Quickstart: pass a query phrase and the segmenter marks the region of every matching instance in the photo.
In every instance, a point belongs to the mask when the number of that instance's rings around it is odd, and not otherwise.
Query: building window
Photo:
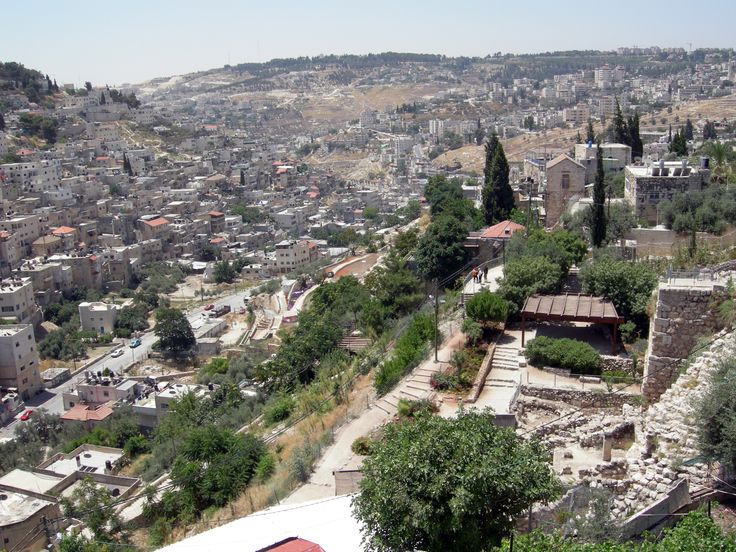
[[[570,184],[570,174],[568,173],[564,173],[562,174],[561,187],[563,189],[568,189]]]

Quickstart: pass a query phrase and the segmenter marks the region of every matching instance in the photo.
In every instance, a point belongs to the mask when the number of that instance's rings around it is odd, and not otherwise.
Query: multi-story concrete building
[[[51,262],[57,262],[62,264],[71,268],[72,272],[72,279],[75,285],[98,290],[102,288],[102,279],[101,260],[96,254],[88,254],[86,255],[53,255],[47,259]]]
[[[585,194],[585,167],[565,154],[561,154],[546,164],[546,186],[544,196],[544,203],[546,215],[545,226],[549,228],[557,225],[562,215],[566,210],[571,202],[582,198]]]
[[[590,108],[585,104],[579,104],[576,106],[563,109],[563,121],[567,123],[578,125],[586,123],[590,119],[591,115]]]
[[[27,400],[37,394],[44,388],[39,371],[39,359],[32,325],[28,324],[0,325],[0,387],[15,388],[23,399]]]
[[[701,167],[695,167],[688,165],[686,160],[669,162],[662,161],[646,166],[626,166],[625,171],[625,190],[624,197],[629,200],[634,207],[637,218],[645,220],[650,224],[658,224],[658,213],[660,201],[671,200],[676,193],[686,193],[702,191],[710,182],[710,171],[704,162]]]
[[[290,272],[316,261],[319,257],[319,253],[316,244],[306,240],[285,240],[276,244],[275,249],[275,262],[276,264],[274,272],[281,274]]]
[[[119,306],[102,302],[83,302],[78,305],[81,327],[84,330],[94,331],[100,334],[113,332],[120,308]]]
[[[62,174],[61,160],[42,160],[38,161],[6,164],[0,165],[0,169],[4,172],[6,182],[20,185],[24,190],[35,193],[38,193],[53,189],[60,183]]]
[[[34,295],[33,286],[30,279],[24,278],[14,278],[8,279],[0,280],[0,318],[7,319],[19,324],[26,324],[36,322],[38,314],[38,308],[35,302]]]
[[[24,216],[19,216],[4,220],[0,220],[0,230],[7,232],[10,234],[15,234],[17,243],[21,250],[22,257],[30,255],[33,242],[41,236],[42,232],[42,226],[38,215],[26,215]]]
[[[41,306],[45,306],[54,301],[60,301],[63,292],[71,289],[73,285],[71,267],[66,266],[58,262],[46,262],[42,257],[25,261],[20,267],[19,272],[22,278],[29,278],[32,284],[36,303]]]
[[[626,166],[631,164],[631,147],[624,144],[606,143],[601,145],[602,151],[604,173],[623,171]],[[586,171],[586,182],[590,183],[594,181],[597,168],[597,144],[576,144],[574,150],[576,161],[585,167]]]

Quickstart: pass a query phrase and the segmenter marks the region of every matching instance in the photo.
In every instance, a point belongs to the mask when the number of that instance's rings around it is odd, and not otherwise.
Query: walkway
[[[463,290],[463,295],[472,295],[484,289],[487,289],[492,292],[497,291],[499,286],[498,279],[503,278],[503,265],[499,265],[488,269],[489,270],[486,277],[480,282],[476,282],[471,278],[466,283]]]
[[[353,442],[356,438],[367,435],[393,418],[399,398],[405,398],[414,400],[428,398],[433,392],[429,384],[430,376],[448,364],[453,353],[461,347],[465,336],[459,332],[459,323],[451,323],[443,332],[449,336],[438,352],[439,362],[435,362],[433,354],[406,377],[401,382],[394,390],[374,403],[357,418],[347,423],[337,430],[334,443],[327,449],[317,464],[308,482],[296,490],[281,503],[296,504],[305,501],[334,496],[335,488],[333,471],[360,458],[353,454],[351,448]]]

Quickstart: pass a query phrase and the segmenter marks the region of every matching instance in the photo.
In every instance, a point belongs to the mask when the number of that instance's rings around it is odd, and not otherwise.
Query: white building
[[[116,305],[102,302],[83,302],[78,305],[79,315],[82,329],[96,332],[100,334],[113,332],[119,311],[120,307]]]
[[[29,399],[40,392],[44,387],[39,372],[39,359],[32,325],[26,324],[0,326],[0,387],[15,388],[24,400]]]
[[[275,272],[281,274],[290,272],[316,261],[319,257],[319,253],[315,243],[305,240],[285,240],[276,244],[275,248],[276,260]]]
[[[7,319],[12,319],[15,323],[22,324],[31,323],[38,309],[35,302],[33,286],[29,278],[14,278],[10,279],[0,280],[0,318]]]

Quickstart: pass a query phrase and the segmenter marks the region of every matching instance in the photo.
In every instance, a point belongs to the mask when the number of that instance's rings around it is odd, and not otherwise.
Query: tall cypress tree
[[[495,153],[499,145],[499,141],[497,136],[494,132],[485,143],[484,184],[482,191],[482,201],[486,223],[490,225],[493,219],[492,216],[495,210],[495,197],[493,191],[492,168],[492,164]]]
[[[606,225],[604,205],[606,197],[605,180],[603,165],[602,147],[599,142],[596,155],[597,167],[593,192],[593,197],[591,233],[591,239],[593,246],[597,248],[601,246],[605,240],[606,234]]]
[[[3,114],[0,111],[0,131],[4,131],[6,126]]]
[[[614,143],[629,144],[629,135],[626,123],[617,98],[615,99],[615,110],[613,124]]]
[[[489,224],[506,220],[515,206],[514,202],[513,191],[510,185],[509,178],[510,169],[503,148],[502,144],[499,143],[494,154],[491,164],[491,176],[492,188],[491,193],[493,197],[491,211],[486,210],[485,215],[486,220]]]
[[[643,157],[643,143],[640,136],[640,120],[638,112],[636,112],[633,117],[628,118],[629,144],[632,151],[632,160],[634,159]]]
[[[685,140],[690,141],[688,140],[693,140],[694,136],[694,132],[693,125],[690,119],[688,118],[687,117],[683,133]]]
[[[241,168],[240,173],[240,184],[241,186],[245,186],[245,177],[244,172]]]
[[[595,135],[592,121],[590,118],[588,121],[586,139],[586,143],[591,143],[595,142]]]

